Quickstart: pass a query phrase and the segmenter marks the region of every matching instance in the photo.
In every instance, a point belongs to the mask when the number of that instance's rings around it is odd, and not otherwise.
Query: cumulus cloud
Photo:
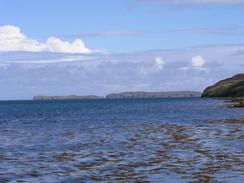
[[[82,40],[78,39],[74,40],[73,42],[69,42],[63,41],[60,39],[56,37],[52,37],[48,38],[46,42],[44,43],[37,41],[38,40],[28,38],[24,33],[22,33],[19,27],[11,25],[3,25],[5,26],[0,26],[0,51],[19,51],[40,52],[51,52],[72,53],[89,53],[92,51],[86,47],[84,42]]]
[[[59,52],[76,53],[88,53],[91,51],[87,48],[86,48],[85,44],[82,40],[78,39],[74,40],[72,43],[66,42],[63,41],[58,38],[54,37],[51,37],[50,39],[49,37],[46,43],[47,51],[54,52]]]
[[[157,71],[164,69],[163,68],[164,62],[161,57],[157,57],[155,58],[155,62],[154,69]]]
[[[202,56],[198,55],[193,57],[192,58],[191,63],[192,61],[192,66],[197,68],[202,67],[204,66],[205,62],[204,58]]]
[[[137,0],[140,2],[156,2],[165,4],[174,5],[237,5],[244,4],[244,0]]]

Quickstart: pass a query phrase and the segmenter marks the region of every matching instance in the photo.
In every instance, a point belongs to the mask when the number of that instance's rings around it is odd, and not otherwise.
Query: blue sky
[[[2,99],[28,99],[37,94],[58,94],[62,95],[71,94],[96,94],[103,95],[110,92],[117,92],[127,90],[146,90],[155,91],[178,90],[196,90],[201,91],[204,87],[232,74],[243,71],[244,35],[244,0],[238,0],[157,0],[123,0],[119,1],[111,0],[102,1],[98,0],[54,0],[50,1],[44,0],[40,1],[26,0],[1,0],[0,5],[0,86]],[[180,81],[181,77],[189,79]],[[71,83],[77,82],[76,87]]]
[[[0,8],[0,24],[4,25],[8,24],[18,26],[28,37],[43,41],[52,36],[60,37],[65,40],[73,39],[78,37],[84,40],[91,49],[105,49],[111,51],[121,51],[123,52],[139,50],[170,48],[180,48],[198,45],[217,44],[235,44],[243,42],[244,26],[243,20],[244,18],[244,10],[242,6],[221,5],[205,5],[171,6],[155,2],[146,2],[135,0],[124,0],[120,1],[108,0],[104,1],[98,0],[85,1],[81,0],[54,0],[50,1],[44,0],[40,1],[24,0],[2,0]],[[232,27],[242,29],[241,34],[219,34],[219,35],[208,33],[202,34],[192,33],[190,29],[228,29],[231,33]],[[109,32],[120,32],[118,31],[133,32],[138,32],[138,35],[118,36],[82,36],[82,34]],[[178,31],[183,29],[189,29],[189,32]]]

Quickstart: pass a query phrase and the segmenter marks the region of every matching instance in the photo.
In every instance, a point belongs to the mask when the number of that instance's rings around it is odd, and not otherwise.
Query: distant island
[[[64,96],[53,96],[37,95],[39,96],[35,96],[34,95],[33,100],[77,100],[92,99],[103,99],[104,97],[97,96],[93,95],[83,96],[72,95]]]
[[[111,99],[123,99],[128,98],[132,99],[137,98],[172,98],[189,97],[200,97],[201,95],[201,93],[200,92],[192,91],[180,91],[162,92],[146,92],[141,91],[137,92],[130,92],[116,93],[107,95],[106,98]]]
[[[193,97],[201,97],[201,92],[191,91],[182,91],[162,92],[149,92],[140,91],[136,92],[131,92],[115,93],[109,94],[104,97],[102,96],[91,95],[85,96],[70,95],[68,96],[52,96],[38,95],[33,97],[33,100],[76,100],[95,99],[128,99],[147,98],[174,98]]]

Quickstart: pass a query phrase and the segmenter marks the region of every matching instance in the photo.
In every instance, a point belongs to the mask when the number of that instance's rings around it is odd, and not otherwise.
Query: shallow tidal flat
[[[176,122],[172,123],[165,119],[161,121],[159,116],[163,118],[164,113],[143,115],[138,118],[132,118],[142,110],[153,111],[154,107],[166,106],[165,101],[159,102],[146,100],[139,105],[146,105],[138,111],[134,111],[138,104],[134,102],[125,102],[124,107],[120,106],[110,116],[104,117],[109,114],[110,106],[100,109],[99,104],[87,105],[96,109],[95,114],[83,109],[88,113],[84,116],[79,114],[75,107],[71,109],[77,115],[70,116],[69,121],[64,111],[62,116],[52,118],[52,127],[50,121],[42,124],[42,120],[52,114],[40,112],[28,119],[24,116],[6,121],[1,121],[0,138],[2,145],[0,149],[0,182],[97,182],[207,182],[242,182],[244,177],[244,120],[242,110],[238,109],[223,109],[221,103],[202,104],[199,108],[196,104],[191,110],[187,107],[192,106],[187,99],[179,103],[178,114],[175,110],[175,104],[167,107],[168,115],[174,117]],[[232,112],[232,116],[238,116],[241,118],[208,119],[206,114],[214,112],[218,114],[221,110],[225,111],[225,115],[230,116],[227,112]],[[189,123],[184,122],[180,123],[180,117],[186,117],[192,113]],[[195,112],[201,109],[204,115]],[[100,120],[94,124],[89,120]],[[40,109],[40,103],[33,107]],[[202,122],[193,122],[201,118]],[[36,122],[36,115],[40,117]],[[146,117],[151,118],[151,123]],[[180,108],[185,105],[185,109]],[[120,114],[124,116],[119,118]],[[22,126],[17,125],[20,122]],[[206,112],[203,107],[207,108]]]

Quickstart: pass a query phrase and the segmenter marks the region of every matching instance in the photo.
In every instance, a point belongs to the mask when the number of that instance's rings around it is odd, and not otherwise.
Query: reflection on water
[[[17,181],[26,182],[137,182],[242,182],[244,178],[244,146],[243,142],[244,136],[244,120],[227,118],[233,116],[243,118],[243,110],[229,109],[223,109],[218,101],[213,102],[209,101],[203,105],[203,99],[191,101],[195,107],[190,108],[190,102],[186,99],[178,102],[179,107],[175,109],[175,101],[160,101],[155,100],[138,102],[126,102],[122,105],[115,102],[107,104],[101,108],[100,103],[85,104],[63,103],[48,104],[49,108],[42,103],[40,104],[2,104],[0,115],[5,117],[0,119],[0,182]],[[188,119],[189,123],[179,121],[181,116],[190,116],[191,112],[193,117]],[[217,119],[216,113],[222,117],[221,110],[225,112],[225,119]],[[12,109],[15,113],[10,117],[6,116]],[[167,114],[177,122],[170,122]],[[194,114],[194,110],[200,109],[198,114]],[[150,110],[152,114],[142,114]],[[118,112],[111,113],[111,109]],[[211,116],[213,111],[217,112]],[[51,115],[57,113],[61,115]],[[150,116],[151,120],[145,116]],[[22,105],[22,108],[16,109]],[[200,113],[201,109],[204,114]]]

